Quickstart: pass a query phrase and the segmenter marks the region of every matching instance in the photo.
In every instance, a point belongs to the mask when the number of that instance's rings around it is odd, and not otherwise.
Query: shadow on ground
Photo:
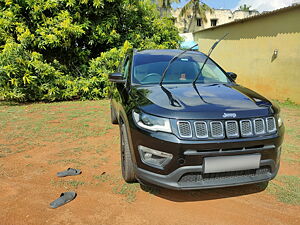
[[[247,185],[232,187],[221,188],[211,189],[198,190],[182,191],[170,190],[163,188],[151,186],[144,185],[140,185],[142,190],[150,193],[158,197],[163,198],[170,201],[177,202],[184,202],[203,201],[219,199],[234,197],[253,194],[258,193],[263,191],[267,188],[268,182],[263,182],[263,183]]]

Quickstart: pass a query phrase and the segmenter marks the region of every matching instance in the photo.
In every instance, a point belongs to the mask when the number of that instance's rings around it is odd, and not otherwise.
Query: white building
[[[175,26],[178,28],[181,33],[190,32],[195,32],[200,30],[227,23],[246,18],[252,16],[258,15],[260,13],[257,11],[245,11],[237,10],[232,12],[231,10],[227,9],[214,9],[211,11],[207,11],[206,14],[206,22],[204,19],[197,15],[193,18],[192,13],[189,15],[185,17],[181,17],[179,16],[181,9],[180,7],[172,12],[173,18],[174,16]]]

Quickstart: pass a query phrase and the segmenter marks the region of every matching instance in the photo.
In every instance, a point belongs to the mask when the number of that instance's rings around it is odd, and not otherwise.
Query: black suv
[[[236,73],[227,73],[211,59],[201,52],[176,50],[147,50],[139,51],[133,50],[126,57],[118,72],[110,74],[109,78],[113,85],[111,96],[111,115],[112,123],[120,125],[122,174],[126,182],[138,181],[145,184],[152,184],[172,189],[198,189],[231,186],[269,181],[275,177],[279,168],[281,148],[284,132],[284,126],[279,114],[279,107],[257,93],[235,83]]]

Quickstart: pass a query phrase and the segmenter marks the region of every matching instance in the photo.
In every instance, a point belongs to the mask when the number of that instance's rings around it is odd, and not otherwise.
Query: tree
[[[72,99],[78,98],[83,99],[97,99],[105,96],[107,84],[107,74],[116,68],[120,59],[126,49],[131,48],[143,49],[148,48],[176,48],[180,39],[177,28],[173,24],[172,20],[167,18],[160,18],[156,5],[149,1],[129,0],[82,0],[78,1],[70,0],[0,0],[0,100],[7,99],[22,101],[29,101],[44,100],[48,101]]]
[[[249,12],[251,7],[253,7],[249,5],[248,7],[245,3],[243,6],[242,4],[239,8],[239,10],[247,12]]]
[[[190,0],[184,5],[180,12],[180,17],[188,17],[191,15],[192,15],[190,19],[189,24],[187,31],[188,32],[190,32],[191,26],[196,17],[196,16],[200,16],[201,19],[205,22],[207,22],[206,13],[207,11],[211,11],[214,10],[207,5],[199,0]]]
[[[170,14],[171,8],[172,10],[171,4],[173,3],[177,3],[181,1],[179,0],[157,0],[155,1],[158,6],[160,13],[161,18],[163,16],[169,16]]]

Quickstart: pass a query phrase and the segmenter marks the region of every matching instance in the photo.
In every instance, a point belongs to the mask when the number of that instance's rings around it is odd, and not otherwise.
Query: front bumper
[[[170,189],[182,190],[195,189],[214,188],[247,184],[269,181],[275,177],[279,169],[281,146],[283,139],[284,127],[282,126],[276,134],[259,137],[232,139],[216,140],[198,141],[180,140],[176,135],[159,132],[149,132],[138,128],[134,126],[130,126],[131,146],[135,167],[135,172],[138,180],[142,182],[152,184]],[[218,156],[230,156],[239,155],[254,154],[261,153],[260,168],[251,170],[227,172],[215,173],[207,174],[203,173],[203,166],[204,158]],[[143,163],[141,160],[138,150],[139,145],[165,152],[173,154],[173,157],[169,164],[162,169],[152,167]]]
[[[279,166],[273,169],[273,173],[270,169],[274,164],[274,160],[262,160],[260,164],[260,169],[249,171],[229,172],[216,174],[210,174],[208,178],[202,176],[203,169],[202,165],[198,166],[187,166],[181,167],[171,173],[167,175],[163,175],[154,173],[140,168],[136,168],[136,173],[138,180],[143,183],[148,183],[152,184],[169,189],[180,190],[205,189],[212,188],[216,188],[249,184],[262,182],[271,180],[275,177],[278,171]],[[185,178],[185,174],[189,174],[186,180],[181,178]]]

